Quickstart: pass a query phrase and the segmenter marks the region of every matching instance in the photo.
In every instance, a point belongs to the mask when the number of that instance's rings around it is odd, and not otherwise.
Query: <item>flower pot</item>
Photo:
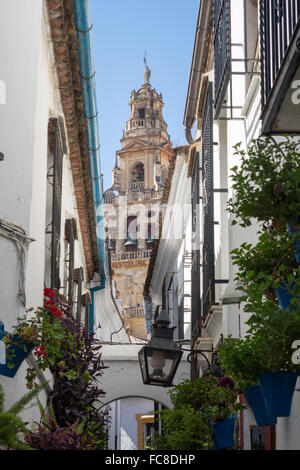
[[[290,236],[294,236],[299,235],[300,238],[300,217],[298,216],[293,218],[293,222],[289,224],[286,224],[287,229]],[[295,239],[295,251],[296,261],[300,263],[300,239]]]
[[[273,416],[268,415],[267,412],[266,407],[262,393],[259,385],[254,385],[246,388],[245,397],[248,403],[251,408],[255,418],[257,425],[261,427],[277,423],[277,418]]]
[[[290,289],[288,285],[283,282],[281,283],[280,283],[279,287],[275,289],[275,291],[279,304],[282,309],[282,310],[286,310],[286,308],[288,308],[293,297],[294,296],[289,293]],[[292,288],[295,284],[293,282],[290,287]]]
[[[19,368],[24,360],[32,350],[35,344],[31,343],[24,342],[21,337],[17,335],[13,335],[11,338],[11,342],[5,344],[5,354],[1,354],[0,369],[0,375],[12,378],[15,376]],[[0,341],[7,334],[4,330],[4,325],[0,323]]]
[[[221,420],[212,425],[212,429],[215,437],[214,442],[214,446],[211,450],[225,449],[223,448],[233,447],[234,443],[234,439],[233,435],[236,416],[237,415],[233,415],[232,417]]]
[[[296,382],[298,377],[298,373],[278,372],[274,372],[270,373],[264,373],[260,375],[258,380],[265,402],[267,413],[272,416],[281,417],[291,416],[290,415],[291,404]]]

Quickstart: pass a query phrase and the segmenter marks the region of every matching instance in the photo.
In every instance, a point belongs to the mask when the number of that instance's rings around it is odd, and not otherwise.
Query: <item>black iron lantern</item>
[[[169,328],[168,326],[170,322],[168,314],[165,310],[162,310],[152,328],[152,334],[150,342],[139,351],[139,360],[144,384],[155,385],[159,386],[170,387],[176,372],[183,353],[179,346],[174,343],[173,338],[173,332],[175,328]]]

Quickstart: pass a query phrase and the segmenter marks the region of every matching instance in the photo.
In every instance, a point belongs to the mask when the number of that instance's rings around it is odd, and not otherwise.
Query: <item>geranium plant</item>
[[[4,341],[9,343],[14,335],[20,337],[24,342],[33,343],[34,347],[33,353],[36,359],[38,365],[41,370],[52,369],[56,363],[63,359],[62,351],[64,347],[71,347],[73,342],[72,334],[65,329],[64,320],[68,311],[68,306],[63,302],[55,291],[51,289],[45,288],[44,293],[45,299],[43,307],[40,307],[35,310],[31,308],[26,311],[23,317],[18,317],[18,323],[13,329],[13,333],[7,335]],[[27,387],[30,389],[36,385],[36,370],[28,368],[27,373]]]

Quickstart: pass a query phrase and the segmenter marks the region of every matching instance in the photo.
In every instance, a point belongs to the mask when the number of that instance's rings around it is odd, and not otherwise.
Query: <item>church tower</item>
[[[154,239],[158,236],[159,206],[162,196],[164,185],[168,172],[169,160],[173,154],[172,145],[162,113],[164,104],[161,96],[150,84],[151,71],[145,63],[144,82],[139,90],[133,90],[129,100],[130,114],[121,141],[121,149],[116,152],[115,163],[112,172],[112,187],[104,193],[104,202],[107,238],[111,256],[112,273],[115,286],[117,301],[120,307],[122,316],[131,335],[142,339],[146,338],[143,296],[143,289]]]

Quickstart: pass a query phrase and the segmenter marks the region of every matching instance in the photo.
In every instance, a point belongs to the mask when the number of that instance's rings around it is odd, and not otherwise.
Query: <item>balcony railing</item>
[[[262,105],[265,105],[278,75],[286,54],[300,20],[300,0],[260,0],[260,16],[261,20],[260,25],[262,72]]]
[[[144,182],[134,182],[130,184],[130,190],[133,191],[139,191],[144,190],[145,186]]]
[[[138,251],[122,253],[111,254],[111,261],[114,262],[131,260],[140,259],[146,259],[150,258],[151,254],[151,250],[148,250],[144,251]]]
[[[144,201],[148,200],[146,201],[152,200],[161,199],[163,194],[163,190],[153,191],[155,190],[147,190],[143,189],[145,190],[141,190],[141,192],[137,191],[133,191],[132,193],[128,192],[127,195],[127,202]],[[119,201],[119,196],[115,196],[110,194],[106,195],[105,194],[103,199],[105,204],[117,204]],[[124,196],[121,197],[124,198]]]
[[[126,316],[131,317],[144,317],[144,311],[143,307],[125,307],[123,310],[123,314]]]

